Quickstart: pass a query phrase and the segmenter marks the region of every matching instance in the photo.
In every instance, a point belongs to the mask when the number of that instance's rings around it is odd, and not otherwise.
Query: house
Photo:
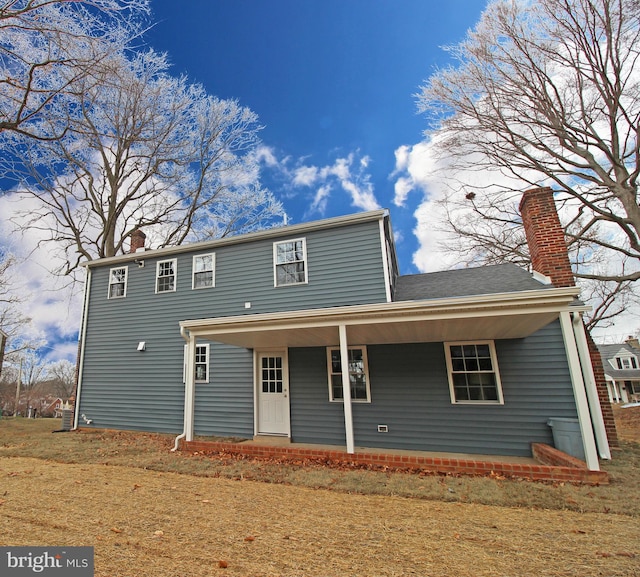
[[[272,439],[344,447],[352,455],[357,447],[495,455],[530,456],[532,443],[554,444],[549,419],[577,419],[588,470],[599,471],[598,455],[610,459],[608,439],[615,435],[611,409],[591,363],[592,347],[580,317],[587,308],[578,300],[551,189],[527,190],[521,206],[536,273],[532,274],[512,264],[412,275],[399,275],[389,214],[379,210],[170,248],[145,251],[143,233],[132,235],[132,253],[88,262],[75,427],[81,414],[96,427],[176,433],[188,443],[196,435]]]
[[[62,398],[58,397],[54,399],[48,399],[43,405],[41,412],[42,416],[49,416],[55,418],[61,418],[63,414],[63,410],[69,408],[73,408],[74,401],[73,397],[65,401]]]
[[[615,403],[640,402],[640,344],[637,339],[630,337],[624,344],[611,344],[598,345],[598,349],[601,355],[606,381],[609,401]]]

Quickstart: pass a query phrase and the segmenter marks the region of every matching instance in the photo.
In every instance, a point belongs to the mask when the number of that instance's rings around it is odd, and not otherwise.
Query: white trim
[[[83,373],[85,354],[86,338],[88,315],[88,309],[92,276],[91,269],[87,268],[86,271],[82,314],[81,331],[80,357],[78,363],[78,380],[76,390],[76,395],[74,421],[74,429],[77,429],[79,425],[79,411],[83,379]]]
[[[385,286],[386,300],[388,302],[392,302],[391,285],[391,273],[389,263],[391,257],[387,240],[387,237],[385,233],[384,218],[379,221],[380,240],[381,246]]]
[[[215,288],[215,280],[216,260],[216,256],[214,252],[210,253],[205,253],[193,255],[192,260],[192,290],[198,290],[210,288]],[[195,285],[196,273],[209,272],[207,271],[196,271],[196,259],[200,258],[210,256],[212,259],[212,266],[211,270],[212,276],[212,284],[204,286],[196,287]]]
[[[194,431],[195,386],[195,335],[189,334],[187,338],[187,363],[185,385],[184,425],[184,430],[186,437],[187,442],[193,441]]]
[[[346,325],[340,323],[339,328],[339,335],[341,355],[343,395],[344,399],[343,403],[345,424],[346,449],[348,454],[355,454],[355,446],[352,407],[350,389],[350,384],[348,364],[348,345]]]
[[[489,406],[504,405],[504,400],[499,369],[494,340],[475,340],[473,341],[461,341],[443,342],[444,347],[450,394],[451,404],[456,405],[480,405]],[[492,367],[492,371],[465,371],[465,373],[479,372],[480,373],[493,374],[495,379],[497,400],[459,400],[456,398],[453,378],[454,373],[452,364],[451,351],[451,346],[464,346],[467,345],[488,345]]]
[[[287,239],[273,242],[273,277],[274,287],[280,288],[283,287],[296,286],[308,284],[309,275],[308,268],[307,247],[306,238],[303,237]],[[278,254],[277,249],[278,245],[290,243],[296,243],[298,242],[302,242],[302,247],[304,271],[304,280],[299,282],[278,284],[278,278],[277,273],[278,267],[300,261],[284,262],[278,262],[277,259]]]
[[[598,458],[587,398],[577,346],[570,312],[560,312],[560,321],[574,394],[587,467],[590,471],[600,471]]]
[[[128,285],[128,265],[113,267],[109,269],[108,290],[107,299],[110,300],[125,298],[127,293]],[[112,283],[112,277],[113,271],[124,270],[123,293],[124,294],[111,296],[111,287],[121,283]]]
[[[593,426],[600,457],[608,460],[612,459],[599,397],[589,349],[584,326],[581,316],[577,314],[573,316],[573,328],[585,386]]]
[[[509,293],[436,299],[419,301],[402,301],[312,309],[295,310],[282,312],[194,319],[181,321],[180,325],[203,334],[232,331],[236,329],[240,332],[249,332],[264,329],[305,327],[334,326],[343,321],[353,324],[368,324],[398,320],[428,320],[481,317],[486,316],[502,316],[509,314],[556,313],[564,310],[581,312],[591,310],[586,306],[572,306],[573,299],[580,291],[575,287],[565,287]]]
[[[367,345],[349,345],[347,350],[361,350],[363,358],[365,382],[366,386],[366,399],[358,399],[351,397],[352,403],[371,403],[371,399],[370,382],[368,366]],[[341,347],[326,347],[327,365],[329,397],[330,402],[340,403],[344,402],[342,398],[336,399],[333,396],[333,389],[332,376],[335,374],[332,370],[332,359],[331,355],[332,351],[339,351],[342,356]],[[342,358],[341,359],[341,368],[342,366]]]
[[[159,260],[156,264],[155,289],[156,294],[162,294],[170,292],[176,292],[177,288],[177,259],[175,258],[169,259]],[[173,278],[174,278],[172,290],[166,290],[158,291],[158,282],[160,278],[165,278],[159,275],[161,268],[161,264],[167,263],[172,261],[173,265]]]

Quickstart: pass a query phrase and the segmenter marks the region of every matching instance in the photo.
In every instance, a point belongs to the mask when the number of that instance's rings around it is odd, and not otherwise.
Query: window
[[[177,264],[175,259],[157,262],[156,293],[176,291],[176,272]]]
[[[351,391],[351,397],[352,401],[361,402],[370,402],[370,392],[367,356],[366,347],[349,347],[348,351],[349,359],[348,357],[349,376]],[[328,360],[329,391],[330,401],[343,401],[342,371],[341,366],[341,354],[339,348],[332,348],[327,350]]]
[[[214,269],[215,265],[215,256],[212,252],[211,254],[197,255],[193,257],[193,277],[192,288],[196,289],[214,287],[215,283]]]
[[[209,344],[196,344],[195,351],[195,383],[209,383]],[[184,349],[183,378],[183,382],[186,382],[187,347],[185,344]]]
[[[109,279],[108,298],[111,299],[125,297],[127,285],[128,267],[120,267],[118,268],[112,268],[110,271]]]
[[[306,243],[305,239],[297,239],[283,242],[274,243],[274,280],[275,286],[282,286],[299,284],[303,284],[307,282],[306,250]]]
[[[617,368],[622,370],[627,369],[638,369],[636,357],[616,357]]]
[[[494,343],[490,340],[480,342],[458,343],[445,343],[445,350],[449,381],[451,399],[451,403],[470,403],[503,404],[503,399]]]

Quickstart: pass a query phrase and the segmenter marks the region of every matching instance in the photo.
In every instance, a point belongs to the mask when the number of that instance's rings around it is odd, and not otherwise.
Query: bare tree
[[[16,356],[27,350],[36,348],[42,343],[27,336],[27,329],[32,320],[22,312],[20,305],[27,294],[22,286],[17,283],[14,277],[12,269],[17,264],[14,256],[8,253],[0,247],[0,328],[7,336],[5,345],[4,358],[7,362],[15,361]]]
[[[116,47],[120,50],[143,29],[148,10],[148,0],[6,0],[0,3],[0,132],[9,131],[37,138],[55,138],[64,133],[65,126],[57,126],[57,132],[46,134],[41,131],[40,121],[61,104],[61,99],[77,80],[82,79]]]
[[[637,0],[493,0],[463,43],[449,49],[457,64],[432,75],[417,95],[420,109],[427,114],[431,124],[432,146],[448,173],[474,177],[452,184],[444,203],[452,239],[449,248],[477,262],[508,259],[518,262],[529,260],[517,208],[522,189],[542,184],[555,187],[577,278],[589,282],[600,297],[597,313],[603,320],[623,307],[636,280],[640,279],[640,207],[638,203],[638,177],[640,169],[640,8]]]
[[[282,212],[282,207],[270,193],[261,188],[255,151],[260,127],[255,114],[232,100],[221,100],[206,94],[202,87],[168,75],[166,57],[150,51],[128,57],[123,54],[114,55],[100,64],[84,82],[75,81],[77,92],[48,124],[53,135],[59,123],[68,127],[64,137],[48,141],[12,138],[4,141],[12,149],[12,157],[4,161],[5,170],[20,179],[23,192],[38,199],[41,206],[22,216],[21,225],[41,229],[66,252],[62,272],[69,273],[82,261],[123,253],[133,230],[144,228],[154,247],[179,244],[188,239],[219,237],[264,227]]]
[[[75,381],[76,365],[64,359],[51,364],[47,369],[47,378],[51,380],[51,385],[55,391],[55,393],[63,399],[68,400],[74,394],[75,388]]]

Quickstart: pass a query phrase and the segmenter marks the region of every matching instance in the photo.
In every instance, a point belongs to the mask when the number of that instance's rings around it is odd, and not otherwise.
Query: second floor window
[[[176,272],[177,266],[176,259],[170,259],[172,260],[160,261],[157,264],[156,289],[156,293],[167,292],[171,292],[176,290]]]
[[[215,267],[215,256],[212,252],[211,254],[197,255],[193,257],[193,280],[192,287],[193,289],[206,288],[215,286],[214,265]]]
[[[305,239],[296,239],[287,241],[274,243],[274,280],[275,286],[283,286],[307,283],[306,243]]]
[[[127,267],[120,267],[110,269],[109,282],[108,298],[111,299],[125,297],[126,295],[127,276],[128,271]]]

